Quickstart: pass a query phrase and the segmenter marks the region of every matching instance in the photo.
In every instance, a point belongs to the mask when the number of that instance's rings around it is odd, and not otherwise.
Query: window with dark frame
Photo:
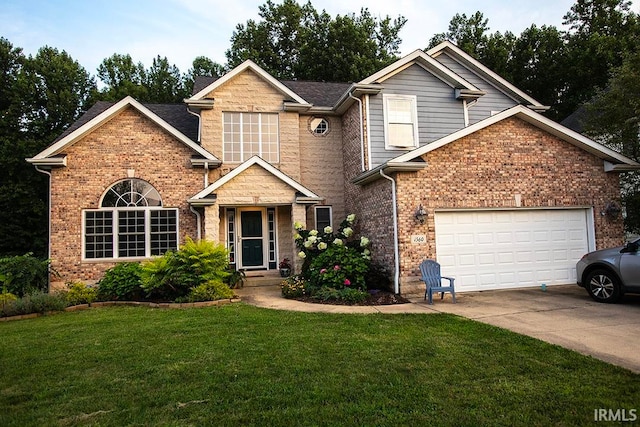
[[[84,211],[84,244],[83,253],[85,259],[147,258],[151,256],[161,255],[168,251],[178,249],[178,209],[163,208],[160,196],[156,189],[149,183],[140,179],[125,179],[114,184],[103,195],[99,209],[88,209]]]
[[[332,210],[331,206],[315,206],[315,221],[317,230],[322,230],[328,226],[332,226]]]

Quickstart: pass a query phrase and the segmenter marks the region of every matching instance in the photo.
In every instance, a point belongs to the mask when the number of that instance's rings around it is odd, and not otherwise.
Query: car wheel
[[[610,303],[616,302],[622,296],[621,287],[618,279],[614,274],[607,270],[594,270],[587,275],[585,283],[586,284],[586,288],[591,297],[597,302]]]

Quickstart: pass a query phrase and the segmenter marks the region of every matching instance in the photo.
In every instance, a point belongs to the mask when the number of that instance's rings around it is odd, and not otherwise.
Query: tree
[[[259,7],[260,23],[250,19],[246,24],[238,24],[231,39],[232,46],[226,53],[229,66],[234,67],[247,59],[251,59],[271,74],[280,79],[293,79],[339,81],[357,81],[387,65],[397,58],[400,43],[399,32],[407,21],[402,15],[393,20],[387,16],[383,19],[373,17],[367,8],[363,8],[358,15],[352,14],[331,18],[325,11],[319,12],[308,2],[302,6],[294,0],[284,0],[279,6],[268,0],[265,4]]]
[[[474,58],[479,59],[483,56],[483,52],[486,47],[488,37],[487,34],[489,30],[488,21],[479,10],[469,17],[465,14],[457,14],[451,19],[447,32],[434,35],[429,41],[429,48],[433,47],[444,41],[450,41]]]
[[[543,26],[538,28],[535,24],[524,30],[516,40],[509,65],[512,82],[519,88],[530,94],[537,100],[552,107],[547,115],[553,118],[558,118],[557,110],[561,101],[561,96],[566,86],[568,77],[565,70],[567,59],[567,47],[562,34],[555,26]]]
[[[598,91],[596,97],[587,105],[586,112],[585,129],[586,133],[626,156],[640,162],[640,52],[636,52],[624,60],[621,66],[616,69],[606,88]],[[628,231],[640,233],[640,172],[624,173],[621,178],[623,202],[626,206],[627,216],[625,224]]]
[[[620,66],[626,55],[638,50],[638,42],[640,35],[640,25],[637,15],[630,11],[631,2],[624,0],[578,0],[564,17],[564,24],[569,26],[569,31],[565,34],[568,55],[565,68],[567,79],[566,90],[562,93],[558,111],[559,117],[565,117],[590,100],[598,90],[605,87],[613,69]]]
[[[178,68],[174,65],[170,65],[166,57],[162,58],[158,55],[153,61],[152,65],[146,73],[146,87],[148,91],[148,97],[144,101],[159,103],[179,103],[188,95],[185,89],[182,77]]]
[[[197,76],[221,77],[227,70],[225,66],[214,61],[204,56],[199,56],[194,59],[191,68],[184,77],[184,85],[186,93],[192,93],[194,83]]]
[[[130,55],[113,54],[111,57],[104,59],[97,69],[99,78],[105,86],[101,91],[100,96],[101,100],[117,101],[129,95],[139,100],[147,99],[147,88],[145,87],[146,77],[144,66],[141,62],[134,63]]]
[[[24,57],[21,49],[14,48],[8,40],[0,38],[0,66],[2,82],[0,104],[0,163],[3,169],[0,175],[0,236],[0,254],[5,255],[23,254],[30,251],[40,256],[46,255],[47,229],[47,177],[39,173],[23,160],[36,154],[47,146],[73,122],[90,102],[96,90],[95,82],[84,69],[65,52],[49,47],[42,47],[35,56]]]

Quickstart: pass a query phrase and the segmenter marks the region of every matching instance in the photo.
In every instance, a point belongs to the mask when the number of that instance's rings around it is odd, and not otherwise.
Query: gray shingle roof
[[[143,105],[193,141],[197,141],[198,133],[198,118],[187,112],[187,106],[184,104],[143,104]],[[114,102],[98,101],[56,139],[54,143],[76,130],[115,104]]]
[[[305,100],[315,106],[328,107],[332,107],[347,90],[351,85],[348,83],[318,82],[314,81],[301,81],[283,80],[282,83]],[[216,81],[216,77],[196,76],[194,83],[193,94],[197,93]]]

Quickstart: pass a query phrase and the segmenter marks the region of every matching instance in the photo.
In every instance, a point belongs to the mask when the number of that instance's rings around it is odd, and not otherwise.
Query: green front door
[[[241,262],[243,268],[252,268],[264,267],[264,249],[263,222],[262,211],[241,211]]]

